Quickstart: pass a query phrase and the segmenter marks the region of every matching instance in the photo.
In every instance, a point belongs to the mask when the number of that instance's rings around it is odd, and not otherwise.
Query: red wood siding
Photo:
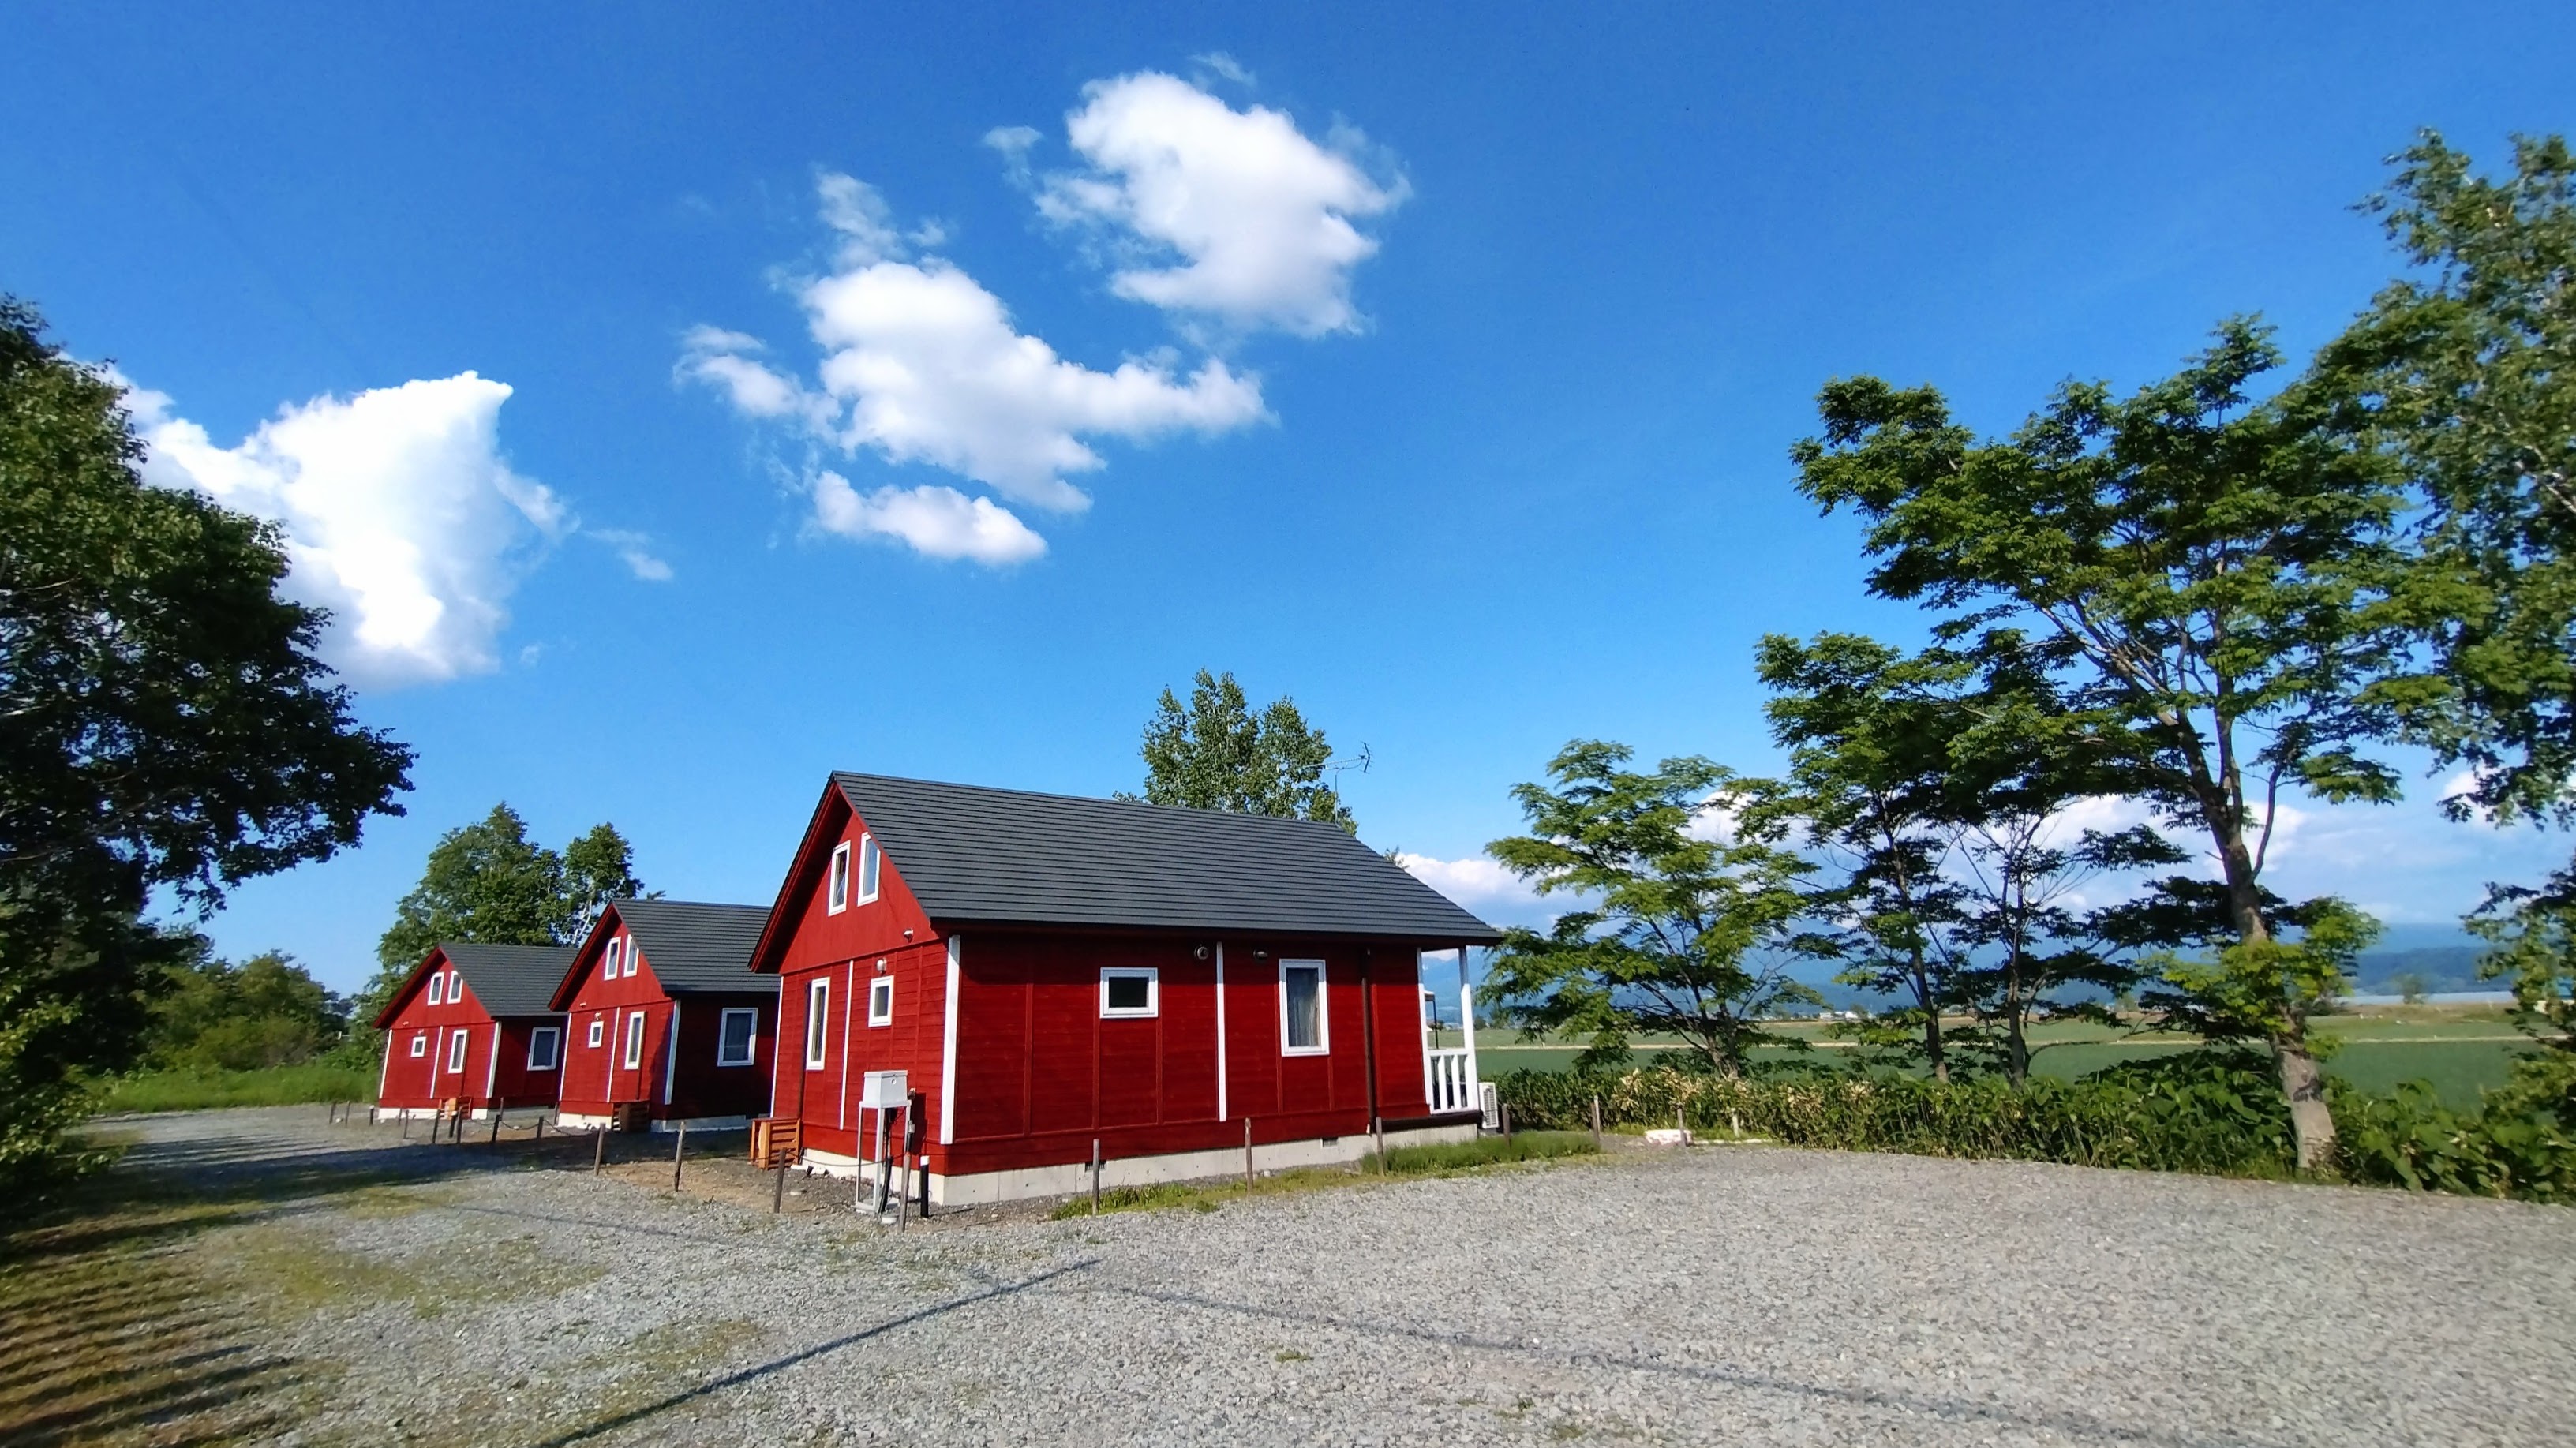
[[[450,970],[442,956],[410,983],[386,1032],[390,1055],[384,1064],[378,1105],[389,1108],[422,1108],[460,1097],[481,1108],[496,1099],[515,1106],[554,1105],[562,1071],[531,1072],[527,1065],[531,1033],[540,1026],[561,1024],[558,1016],[492,1018],[466,986],[460,999],[446,999],[434,1005],[428,1001],[427,981]],[[461,1032],[469,1040],[461,1070],[448,1070],[450,1039]],[[410,1054],[414,1038],[424,1041],[424,1054],[416,1058]]]

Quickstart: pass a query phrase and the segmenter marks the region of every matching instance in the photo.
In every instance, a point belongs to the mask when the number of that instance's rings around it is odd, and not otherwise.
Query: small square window
[[[646,1023],[646,1014],[637,1010],[627,1017],[624,1067],[632,1069],[642,1066]]]
[[[468,1032],[459,1030],[450,1037],[447,1069],[450,1074],[463,1072],[470,1036]]]
[[[1281,961],[1282,1045],[1283,1054],[1325,1054],[1328,1050],[1328,1020],[1325,1009],[1325,963],[1317,960]]]
[[[1101,982],[1100,1013],[1103,1018],[1132,1017],[1152,1017],[1158,1013],[1158,970],[1151,968],[1103,968],[1100,973]]]
[[[527,1070],[533,1071],[552,1071],[560,1064],[560,1028],[539,1026],[531,1031]]]
[[[868,1024],[873,1027],[889,1025],[893,1019],[894,983],[892,976],[879,976],[870,981],[868,1004]]]
[[[587,1036],[587,1048],[598,1049],[604,1043],[604,1017],[595,1017],[589,1024]]]
[[[445,972],[431,974],[428,981],[427,1000],[430,1005],[444,1004],[445,998]]]
[[[721,1014],[717,1058],[718,1066],[748,1066],[754,1063],[757,1010],[749,1008],[727,1008]]]
[[[829,986],[827,980],[817,979],[809,985],[805,1025],[805,1067],[810,1070],[819,1070],[825,1065],[828,1039],[828,1012]]]
[[[850,870],[850,844],[845,841],[836,847],[831,858],[828,886],[827,909],[828,913],[838,913],[845,909],[849,902]]]
[[[427,1054],[428,1046],[428,1038],[426,1032],[416,1032],[411,1039],[409,1053],[412,1058],[421,1058]]]
[[[874,902],[879,895],[881,861],[879,848],[871,835],[863,835],[860,844],[860,856],[858,898],[861,903]]]

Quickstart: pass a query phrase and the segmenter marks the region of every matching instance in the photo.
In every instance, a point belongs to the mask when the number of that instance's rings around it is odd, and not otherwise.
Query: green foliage
[[[2563,1115],[2530,1109],[2512,1090],[2489,1094],[2485,1109],[2473,1115],[2444,1108],[2428,1085],[2412,1081],[2401,1083],[2390,1097],[2369,1096],[2338,1087],[2333,1096],[2338,1123],[2338,1164],[2349,1179],[2370,1184],[2458,1194],[2512,1197],[2551,1202],[2576,1202],[2576,1133]]]
[[[1634,752],[1624,745],[1577,739],[1550,761],[1553,786],[1525,782],[1513,791],[1532,833],[1492,842],[1487,852],[1543,895],[1572,894],[1586,902],[1543,931],[1511,928],[1489,963],[1487,984],[1525,1031],[1584,1036],[1587,1065],[1622,1060],[1631,1036],[1651,1032],[1683,1036],[1708,1070],[1737,1075],[1757,1044],[1804,1046],[1804,1040],[1767,1031],[1757,1024],[1790,1002],[1818,1002],[1817,994],[1784,974],[1789,952],[1801,946],[1792,929],[1807,905],[1799,883],[1810,867],[1793,854],[1749,838],[1721,839],[1717,811],[1741,801],[1732,773],[1703,758],[1668,758],[1651,774],[1623,768]]]
[[[348,1027],[347,1005],[286,956],[272,951],[237,966],[206,953],[172,973],[173,985],[154,1003],[144,1056],[148,1069],[166,1072],[251,1071],[304,1064],[331,1050]]]
[[[2566,821],[2576,818],[2576,660],[2576,340],[2576,162],[2562,137],[2516,137],[2513,174],[2496,180],[2474,175],[2469,158],[2429,130],[2401,156],[2388,191],[2367,201],[2413,270],[2379,293],[2370,309],[2321,353],[2306,388],[2360,449],[2394,464],[2422,504],[2415,552],[2393,605],[2428,647],[2373,686],[2372,697],[2393,709],[2406,736],[2433,749],[2439,767],[2468,763],[2474,783],[2449,808]]]
[[[1330,822],[1356,834],[1356,821],[1325,776],[1333,761],[1324,731],[1310,726],[1290,698],[1276,699],[1256,718],[1231,671],[1219,677],[1202,668],[1195,676],[1187,706],[1166,688],[1145,731],[1140,752],[1148,771],[1143,800],[1158,804]]]
[[[2327,897],[2305,902],[2295,913],[2299,939],[2274,938],[2226,943],[2200,957],[2160,956],[2161,982],[2140,992],[2142,1007],[2161,1016],[2162,1026],[2213,1041],[2274,1041],[2303,1030],[2308,1018],[2331,1010],[2334,997],[2343,992],[2358,955],[2381,933],[2379,923],[2339,900]]]
[[[19,1197],[60,1175],[63,1131],[84,1110],[83,1078],[126,1068],[140,1047],[149,995],[191,942],[139,919],[155,889],[208,909],[233,885],[354,845],[368,815],[392,811],[412,756],[399,743],[354,723],[350,698],[314,654],[324,616],[278,595],[289,562],[272,528],[193,493],[146,487],[136,469],[142,453],[114,383],[53,347],[31,307],[0,297],[0,1197]]]
[[[503,802],[482,821],[448,831],[431,851],[420,883],[397,903],[397,917],[377,945],[380,969],[358,1001],[357,1018],[371,1019],[434,946],[444,941],[536,945],[575,943],[587,932],[608,899],[640,897],[646,892],[632,871],[630,845],[611,824],[602,823],[572,842],[561,855],[528,839],[524,818]]]
[[[304,1104],[368,1102],[374,1098],[378,1081],[377,1066],[372,1058],[358,1065],[326,1060],[254,1070],[195,1068],[140,1071],[108,1081],[96,1100],[96,1110],[107,1113],[135,1113]]]
[[[1443,1174],[1501,1163],[1554,1159],[1598,1153],[1599,1149],[1587,1131],[1533,1131],[1518,1131],[1508,1138],[1492,1134],[1467,1141],[1390,1148],[1381,1159],[1373,1156],[1364,1162],[1362,1169],[1388,1175]]]

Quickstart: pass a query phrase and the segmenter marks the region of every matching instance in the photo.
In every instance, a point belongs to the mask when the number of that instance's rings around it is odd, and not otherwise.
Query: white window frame
[[[433,972],[427,981],[427,1004],[438,1005],[445,1003],[445,972]]]
[[[622,937],[612,937],[606,945],[603,979],[612,980],[620,978],[625,972],[625,943]]]
[[[642,1069],[644,1051],[646,1011],[640,1009],[628,1012],[623,1053],[623,1069]]]
[[[717,1067],[749,1067],[756,1064],[757,1046],[757,1022],[758,1012],[756,1008],[725,1008],[720,1013],[716,1057]],[[731,1022],[739,1016],[749,1022],[743,1038],[743,1053],[739,1059],[729,1059],[726,1052]]]
[[[1330,1054],[1329,982],[1326,962],[1319,959],[1282,959],[1279,963],[1280,1052],[1287,1056],[1317,1056]],[[1288,979],[1291,969],[1313,969],[1316,980],[1316,1011],[1317,1043],[1310,1046],[1290,1045],[1290,1028]]]
[[[856,883],[856,904],[874,903],[881,896],[882,852],[871,833],[863,833],[860,838],[859,858]]]
[[[464,1068],[470,1040],[470,1031],[460,1029],[450,1036],[446,1068],[447,1074],[461,1074]]]
[[[458,1004],[463,1002],[465,992],[460,973],[451,967],[446,973],[448,977],[447,999],[450,1004]]]
[[[593,1018],[589,1025],[586,1044],[586,1049],[598,1049],[603,1046],[605,1038],[605,1015],[598,1015]]]
[[[1159,993],[1158,968],[1144,967],[1105,967],[1100,969],[1099,1014],[1104,1019],[1151,1018],[1159,1015]],[[1143,979],[1146,983],[1146,1004],[1140,1008],[1112,1007],[1109,986],[1113,979]]]
[[[425,1058],[428,1053],[428,1031],[416,1031],[412,1034],[409,1056],[414,1059]]]
[[[881,975],[872,978],[869,989],[867,1023],[871,1027],[889,1026],[893,1020],[894,998],[894,976]]]
[[[560,1027],[543,1026],[531,1028],[527,1069],[531,1072],[558,1070],[562,1063],[562,1032]],[[540,1066],[538,1046],[541,1041],[550,1047],[548,1062]]]
[[[829,986],[828,977],[821,977],[809,983],[804,1031],[805,1038],[804,1065],[807,1070],[821,1070],[827,1065]]]
[[[836,846],[831,857],[827,878],[827,914],[840,914],[849,907],[852,881],[851,843],[845,840]]]

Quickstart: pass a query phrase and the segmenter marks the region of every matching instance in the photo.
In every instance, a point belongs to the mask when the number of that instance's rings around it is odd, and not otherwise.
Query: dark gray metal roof
[[[750,958],[770,915],[770,907],[633,898],[609,902],[637,941],[652,974],[667,992],[777,990],[776,977],[751,973]]]
[[[1492,943],[1500,933],[1333,824],[840,772],[832,778],[926,912],[936,920],[1150,927],[1396,937],[1434,942]]]
[[[551,999],[576,954],[573,946],[537,946],[442,942],[437,948],[463,977],[476,1000],[493,1016],[553,1014]]]

